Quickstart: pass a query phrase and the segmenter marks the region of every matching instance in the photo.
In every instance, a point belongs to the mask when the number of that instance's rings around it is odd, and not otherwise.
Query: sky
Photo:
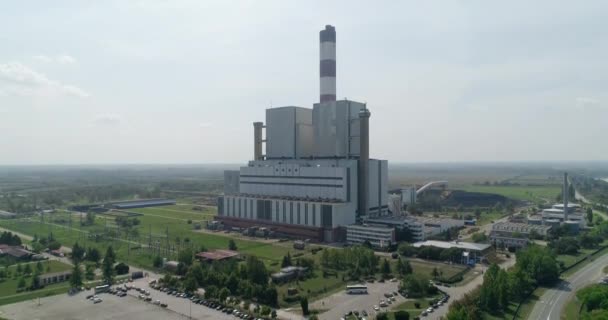
[[[185,0],[55,1],[51,3],[25,0],[0,2],[0,164],[242,163],[253,157],[252,121],[263,121],[265,108],[291,105],[310,107],[319,100],[318,33],[327,23],[337,27],[337,97],[366,102],[370,111],[370,156],[391,162],[566,161],[608,160],[608,2],[604,1],[360,1],[212,1]]]

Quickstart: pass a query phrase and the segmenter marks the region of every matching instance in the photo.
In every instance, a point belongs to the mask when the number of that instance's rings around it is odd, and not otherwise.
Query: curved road
[[[546,291],[535,305],[528,319],[556,320],[560,320],[562,308],[566,305],[571,296],[579,289],[591,283],[597,282],[603,275],[603,269],[608,263],[608,255],[603,255],[590,264],[581,269],[566,279],[560,282],[557,286]]]

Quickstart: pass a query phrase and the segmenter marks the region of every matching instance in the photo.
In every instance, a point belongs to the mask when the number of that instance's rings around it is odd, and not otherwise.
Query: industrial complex
[[[336,100],[336,33],[334,27],[328,25],[320,33],[320,100],[310,108],[291,106],[266,109],[266,123],[254,122],[253,160],[236,171],[226,171],[224,193],[218,200],[218,220],[228,227],[246,228],[252,226],[262,226],[272,228],[275,232],[289,236],[327,242],[345,240],[346,232],[345,227],[357,223],[364,218],[382,216],[388,214],[388,164],[387,160],[369,159],[369,120],[371,114],[365,103],[346,100]]]

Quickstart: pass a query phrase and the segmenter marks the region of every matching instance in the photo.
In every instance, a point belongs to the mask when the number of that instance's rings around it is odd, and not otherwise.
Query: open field
[[[214,213],[214,209],[206,209],[202,212],[191,210],[191,206],[176,206],[133,209],[144,215],[136,217],[141,223],[136,227],[137,233],[128,237],[115,226],[114,217],[98,215],[93,225],[80,226],[80,216],[73,214],[71,218],[72,227],[69,226],[70,214],[65,212],[59,212],[50,217],[46,217],[44,221],[37,217],[22,219],[0,220],[0,226],[29,235],[45,236],[51,233],[61,243],[67,246],[71,246],[77,242],[82,245],[96,247],[105,252],[106,247],[111,244],[115,249],[120,260],[129,262],[135,265],[151,269],[154,253],[150,253],[147,248],[151,234],[153,239],[162,239],[162,243],[166,244],[166,235],[170,236],[168,242],[174,259],[179,248],[188,245],[197,251],[202,245],[209,249],[226,249],[231,238],[223,235],[195,231],[193,227],[194,223],[210,219]],[[246,254],[253,254],[266,261],[268,265],[281,259],[289,249],[283,246],[235,238],[234,240],[240,252]],[[107,229],[113,230],[114,236],[110,238],[106,237],[99,239],[91,238],[91,234],[105,234]],[[193,220],[190,225],[187,220]]]
[[[535,202],[553,202],[562,189],[557,185],[533,186],[495,186],[491,185],[487,186],[483,185],[467,185],[460,188],[469,192],[476,192],[498,194],[512,199]]]

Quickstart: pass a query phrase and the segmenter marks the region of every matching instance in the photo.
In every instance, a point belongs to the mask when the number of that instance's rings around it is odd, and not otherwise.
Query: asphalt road
[[[604,255],[581,269],[566,279],[560,282],[557,286],[546,291],[535,305],[528,319],[555,320],[560,320],[562,308],[564,308],[566,304],[573,294],[579,289],[591,283],[597,282],[603,276],[603,269],[608,263],[608,255]]]
[[[470,292],[478,286],[483,284],[483,276],[480,271],[487,269],[487,267],[478,265],[475,269],[470,271],[479,273],[475,278],[463,286],[454,286],[450,287],[438,286],[439,289],[449,294],[450,298],[447,303],[434,310],[435,311],[421,319],[439,319],[447,314],[449,307],[453,302],[462,298],[465,294]],[[509,268],[515,264],[515,258],[513,254],[509,259],[499,265],[503,269]]]

